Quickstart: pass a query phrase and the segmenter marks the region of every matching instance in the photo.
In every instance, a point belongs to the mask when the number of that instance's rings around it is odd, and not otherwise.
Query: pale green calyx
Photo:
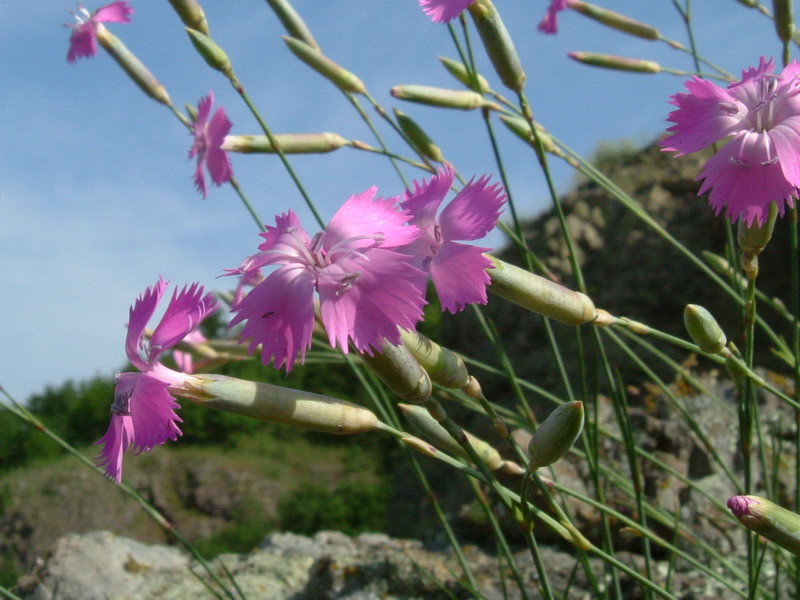
[[[582,431],[584,423],[584,410],[582,401],[572,401],[560,405],[541,423],[534,433],[529,444],[530,461],[528,465],[529,472],[549,465],[560,459],[570,450]]]
[[[700,348],[704,352],[711,354],[717,354],[721,352],[727,343],[727,339],[725,334],[715,319],[708,310],[701,306],[690,304],[685,307],[684,314],[684,320],[685,326],[691,338]]]
[[[770,540],[796,555],[800,556],[800,515],[786,509],[763,497],[747,495],[748,496],[734,496],[728,500],[727,506],[742,525]]]

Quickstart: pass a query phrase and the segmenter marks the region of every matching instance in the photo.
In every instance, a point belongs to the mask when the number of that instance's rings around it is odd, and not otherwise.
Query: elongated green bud
[[[539,426],[534,433],[529,444],[530,461],[527,470],[532,471],[551,464],[563,457],[572,447],[582,431],[584,423],[584,416],[583,403],[579,401],[572,401],[559,405]]]
[[[168,0],[173,8],[181,19],[184,25],[205,35],[210,36],[207,21],[203,10],[197,0]]]
[[[430,377],[404,345],[396,346],[387,342],[380,353],[375,353],[371,356],[364,353],[361,357],[364,362],[391,390],[403,399],[410,402],[419,403],[423,402],[429,398],[432,392],[432,386]]]
[[[323,153],[330,152],[348,144],[348,140],[335,133],[325,132],[323,133],[301,134],[277,134],[273,135],[281,151],[286,154]],[[275,149],[266,135],[227,135],[222,145],[223,150],[242,153],[276,153]]]
[[[470,110],[493,105],[476,92],[457,90],[419,85],[399,85],[391,88],[391,95],[397,98],[427,105],[464,110]]]
[[[477,85],[473,83],[469,73],[466,67],[463,63],[447,58],[439,56],[439,59],[446,69],[458,80],[467,87],[478,93],[485,94],[491,90],[488,82],[481,74],[476,74]]]
[[[207,63],[210,67],[221,72],[229,77],[233,77],[233,71],[231,62],[224,50],[209,37],[203,33],[187,27],[186,30],[194,47]]]
[[[376,429],[379,420],[370,410],[352,403],[308,392],[257,382],[252,382],[220,375],[202,374],[191,378],[184,388],[175,392],[208,407],[244,415],[255,419],[294,426],[306,429],[340,435],[360,433]]]
[[[291,37],[301,40],[316,50],[320,50],[320,48],[307,26],[303,20],[287,0],[267,0],[267,3],[279,19]]]
[[[684,314],[684,322],[687,330],[692,340],[699,346],[702,351],[712,354],[719,354],[728,342],[725,334],[715,319],[708,310],[701,306],[690,304],[685,307]]]
[[[167,106],[171,106],[171,100],[166,90],[155,77],[144,65],[117,37],[112,34],[100,23],[95,23],[95,29],[98,43],[105,49],[127,74],[140,88],[146,94],[153,99]]]
[[[605,25],[625,33],[648,40],[657,40],[660,36],[659,31],[654,27],[645,24],[620,14],[580,0],[570,0],[569,4],[569,8]]]
[[[316,49],[303,41],[291,37],[281,36],[284,41],[295,56],[326,78],[343,91],[358,94],[365,94],[367,89],[359,77],[343,68]]]
[[[489,255],[485,255],[493,262],[495,268],[487,270],[491,280],[489,291],[526,309],[570,325],[578,325],[591,322],[597,317],[597,311],[591,299],[587,296]]]
[[[747,279],[735,271],[727,260],[721,256],[708,251],[702,251],[702,255],[706,262],[718,273],[727,277],[733,276],[738,280],[738,284],[743,288],[746,288],[747,284]]]
[[[421,127],[410,117],[401,111],[394,109],[395,116],[401,129],[406,135],[419,153],[436,162],[443,162],[443,156],[440,148],[432,141]]]
[[[527,143],[533,146],[535,141],[528,122],[524,119],[500,114],[499,118],[508,128],[511,131]],[[543,147],[544,151],[552,154],[561,155],[561,151],[557,149],[550,136],[538,123],[533,123]]]
[[[794,23],[793,8],[794,0],[773,0],[773,10],[775,27],[779,38],[783,43],[787,43],[792,40],[795,27]]]
[[[520,93],[525,87],[525,74],[511,38],[491,0],[474,0],[468,9],[488,55],[501,81],[510,89]]]
[[[470,377],[465,364],[461,358],[453,352],[437,344],[423,335],[416,332],[401,330],[401,339],[403,344],[425,370],[434,382],[451,389],[462,389],[470,383]]]
[[[746,496],[734,496],[728,500],[727,506],[742,525],[777,544],[796,555],[800,556],[800,515],[781,507],[762,497],[748,495]]]
[[[438,448],[460,457],[466,460],[470,460],[467,451],[453,439],[447,432],[428,412],[424,407],[403,404],[397,406],[402,410],[404,415],[411,425],[416,429],[428,440]],[[485,463],[493,471],[502,468],[505,462],[495,448],[486,442],[465,431],[466,436],[470,444]]]
[[[579,51],[568,52],[569,57],[581,63],[602,68],[631,72],[652,73],[660,73],[661,67],[658,63],[651,61],[611,55]]]

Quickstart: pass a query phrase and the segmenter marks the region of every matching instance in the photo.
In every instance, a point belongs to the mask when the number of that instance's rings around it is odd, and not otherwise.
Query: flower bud
[[[580,0],[570,0],[568,7],[598,22],[622,32],[645,39],[652,40],[657,40],[661,36],[656,28],[642,23],[620,14]]]
[[[360,355],[363,361],[391,390],[403,399],[410,402],[419,403],[423,402],[429,398],[432,392],[432,386],[430,377],[404,345],[396,346],[387,342],[379,353]]]
[[[685,307],[684,314],[684,320],[685,326],[691,338],[700,348],[704,352],[711,354],[716,354],[720,353],[727,343],[727,338],[718,323],[708,310],[701,306],[690,304]]]
[[[197,0],[168,0],[173,8],[181,19],[184,25],[207,36],[209,35],[209,31],[207,21],[203,10]]]
[[[268,4],[286,29],[290,36],[302,41],[316,50],[320,50],[319,46],[305,23],[287,0],[267,0]]]
[[[510,89],[520,93],[525,87],[525,74],[512,41],[496,9],[490,0],[474,0],[468,9],[488,55],[501,81]]]
[[[250,417],[255,419],[339,435],[353,434],[374,430],[379,422],[375,414],[363,407],[341,400],[308,392],[257,382],[253,382],[220,375],[202,374],[191,378],[176,394],[187,397],[205,406]]]
[[[448,71],[457,79],[467,87],[478,93],[485,94],[491,90],[488,82],[484,77],[479,74],[475,75],[478,85],[474,84],[467,69],[463,63],[447,58],[439,56],[439,59]]]
[[[574,443],[580,435],[584,424],[584,416],[583,403],[579,401],[572,401],[559,405],[539,426],[534,433],[529,444],[530,461],[527,470],[532,471],[551,464],[563,457],[572,447]]]
[[[186,30],[194,47],[207,63],[210,67],[221,72],[230,78],[233,73],[232,65],[226,53],[211,38],[204,34],[191,28],[187,27]]]
[[[317,49],[302,41],[291,37],[281,36],[284,41],[295,56],[326,78],[343,91],[358,94],[366,94],[366,88],[361,79],[354,74],[346,70],[324,55]]]
[[[428,412],[424,407],[404,404],[398,404],[399,407],[410,424],[438,448],[460,457],[466,460],[470,460],[467,451],[455,440],[447,432]],[[497,470],[504,466],[505,462],[495,448],[486,442],[465,431],[467,439],[476,452],[491,470]]]
[[[470,383],[470,376],[462,359],[453,352],[440,346],[420,333],[401,330],[401,339],[403,344],[425,370],[433,381],[449,389],[461,389]]]
[[[167,106],[171,106],[171,100],[166,90],[137,57],[130,52],[120,39],[112,34],[100,23],[95,23],[97,41],[122,68],[127,74],[140,88],[146,95]]]
[[[275,134],[273,137],[283,154],[324,153],[330,152],[348,144],[348,140],[335,133],[326,132],[322,133],[302,134]],[[275,149],[266,135],[227,135],[223,141],[222,150],[241,153],[276,153]]]
[[[733,268],[727,260],[721,256],[708,251],[702,251],[702,255],[706,262],[718,273],[727,277],[733,276],[737,281],[739,286],[743,289],[747,287],[747,279],[740,274],[735,272]]]
[[[794,24],[793,7],[794,0],[773,0],[773,8],[774,20],[776,31],[780,40],[785,44],[792,40],[795,28]]]
[[[632,72],[653,73],[660,73],[661,67],[658,63],[651,61],[611,55],[579,51],[568,52],[569,57],[584,64],[609,69]]]
[[[472,91],[465,91],[419,85],[399,85],[391,88],[391,95],[397,98],[427,105],[464,110],[470,110],[492,105],[479,94]]]
[[[443,156],[440,148],[432,141],[421,127],[410,117],[401,111],[394,109],[394,114],[401,129],[409,139],[417,151],[424,156],[436,162],[443,162]]]
[[[763,224],[759,224],[755,221],[749,225],[743,219],[739,218],[737,230],[737,241],[739,246],[742,251],[754,256],[760,254],[766,246],[772,237],[778,212],[777,204],[774,201],[770,203],[768,212]]]
[[[500,115],[499,118],[507,127],[511,131],[527,143],[533,146],[535,143],[534,137],[529,124],[526,120],[518,117],[512,117],[505,115]],[[538,137],[542,144],[544,151],[556,155],[562,155],[561,151],[556,148],[550,136],[538,123],[534,123]]]
[[[494,268],[487,271],[491,279],[489,291],[526,309],[570,325],[578,325],[591,322],[596,318],[597,312],[591,299],[587,296],[489,255],[485,255],[493,262]]]
[[[800,515],[781,507],[762,497],[747,495],[749,496],[734,496],[728,500],[727,506],[742,525],[768,539],[796,555],[800,556]]]

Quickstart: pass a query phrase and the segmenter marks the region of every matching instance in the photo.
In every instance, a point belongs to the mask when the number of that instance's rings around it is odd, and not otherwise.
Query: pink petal
[[[170,383],[143,372],[138,380],[130,400],[130,414],[133,426],[133,448],[135,453],[146,452],[158,445],[162,445],[169,439],[174,441],[182,434],[175,422],[182,422],[175,412],[180,406],[169,393],[167,389]]]
[[[671,103],[679,108],[669,114],[668,119],[675,124],[667,129],[673,134],[659,142],[665,150],[678,152],[677,156],[694,152],[735,133],[742,128],[742,120],[747,116],[748,108],[726,90],[711,82],[694,77],[685,83],[688,93],[678,93],[671,97]]]
[[[230,179],[232,175],[232,170],[230,161],[227,153],[221,149],[222,144],[225,137],[231,130],[232,124],[228,119],[223,108],[218,108],[208,125],[207,132],[208,139],[207,140],[208,145],[205,162],[212,180],[218,186]]]
[[[313,285],[305,272],[298,273],[295,269],[285,267],[275,271],[246,295],[233,309],[237,313],[230,323],[229,328],[246,320],[239,342],[251,337],[248,352],[252,354],[261,343],[261,361],[267,366],[272,359],[276,369],[286,364],[286,372],[291,370],[299,354],[302,362],[310,345],[314,322]]]
[[[167,283],[161,276],[158,281],[153,287],[148,287],[129,310],[128,330],[126,340],[126,354],[133,365],[140,370],[148,370],[148,364],[142,360],[139,354],[140,346],[146,325],[159,302]]]
[[[412,218],[409,223],[424,230],[432,227],[435,223],[438,209],[451,187],[454,177],[454,173],[450,165],[444,164],[438,173],[429,179],[421,182],[414,181],[414,191],[407,190],[401,205],[412,214]]]
[[[130,15],[133,14],[133,10],[125,0],[118,0],[95,11],[92,15],[91,20],[95,22],[131,23]]]
[[[557,14],[567,8],[567,0],[552,0],[543,18],[537,28],[544,33],[549,34],[553,34],[557,33]]]
[[[98,467],[105,467],[106,476],[112,479],[117,483],[121,483],[123,455],[133,442],[133,429],[131,416],[127,415],[113,414],[107,431],[102,438],[95,443],[104,446],[95,460]]]
[[[299,243],[307,247],[311,244],[311,239],[301,225],[296,214],[290,208],[287,212],[275,217],[276,226],[266,226],[266,232],[258,234],[265,240],[262,244],[258,246],[259,250],[266,251],[286,246],[284,244],[279,245],[279,240],[283,240],[282,236],[291,235],[295,237]],[[257,266],[270,264],[266,259]]]
[[[476,182],[472,179],[443,210],[439,218],[442,238],[446,240],[473,240],[481,238],[496,226],[502,207],[506,200],[506,196],[502,185],[496,184],[487,187],[489,176],[483,176]]]
[[[410,243],[418,234],[415,228],[406,226],[410,215],[398,208],[396,198],[374,198],[378,188],[374,186],[361,193],[351,196],[334,215],[325,229],[323,236],[323,247],[329,251],[334,251],[334,245],[346,252],[356,249],[361,249],[379,245],[384,248],[390,248]]]
[[[200,99],[198,103],[197,114],[195,121],[196,126],[203,126],[206,124],[214,102],[214,96],[213,91],[209,91],[208,95]]]
[[[354,255],[326,268],[319,276],[318,289],[322,318],[332,346],[338,346],[345,354],[348,349],[348,338],[352,340],[355,347],[362,352],[381,349],[384,339],[396,344],[399,340],[398,327],[414,329],[423,316],[425,273],[411,266],[406,255],[390,250],[374,248],[365,251],[364,256]],[[358,271],[358,276],[347,289],[341,289],[341,275]]]
[[[219,308],[219,304],[210,293],[203,296],[204,288],[195,282],[191,287],[184,287],[179,293],[176,289],[162,318],[152,335],[150,342],[150,359],[153,360],[159,354],[170,348],[182,340],[191,332],[196,329],[203,320]]]
[[[205,160],[205,153],[203,153],[198,155],[197,162],[193,179],[197,190],[202,194],[203,198],[207,198],[207,189],[203,167]]]
[[[68,63],[74,63],[78,58],[85,57],[93,57],[97,52],[97,47],[96,36],[94,26],[91,22],[86,22],[79,25],[72,26],[72,31],[69,41],[69,47],[67,57]]]
[[[789,183],[796,187],[800,187],[800,113],[785,118],[776,126],[769,130],[769,137],[772,142],[783,173]]]
[[[434,22],[441,23],[446,23],[457,17],[461,12],[471,4],[475,0],[419,0],[419,4],[423,10]]]
[[[727,143],[719,152],[709,159],[698,179],[705,179],[698,193],[702,194],[711,189],[708,200],[718,215],[725,208],[729,219],[734,222],[741,217],[749,226],[755,220],[759,225],[763,223],[771,201],[775,201],[782,216],[786,203],[793,207],[792,195],[797,195],[797,188],[786,179],[779,163],[760,164],[766,160],[762,144],[756,139],[744,139],[738,138]],[[742,166],[743,162],[749,166]]]
[[[486,269],[492,267],[492,262],[482,254],[489,249],[450,242],[444,244],[431,262],[430,273],[443,309],[453,313],[460,311],[468,304],[472,303],[487,304],[486,286],[491,282]]]

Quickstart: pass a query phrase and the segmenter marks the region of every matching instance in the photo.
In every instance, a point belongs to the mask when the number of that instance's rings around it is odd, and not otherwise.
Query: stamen
[[[740,113],[739,107],[737,104],[730,102],[720,102],[719,107],[724,113],[730,116],[735,116]]]
[[[345,275],[340,279],[339,284],[335,293],[337,297],[341,296],[345,292],[354,286],[355,283],[361,275],[361,271],[354,271],[356,272],[349,273]]]
[[[126,416],[130,416],[130,399],[135,388],[131,387],[130,389],[122,390],[115,389],[114,399],[110,408],[111,413]]]

